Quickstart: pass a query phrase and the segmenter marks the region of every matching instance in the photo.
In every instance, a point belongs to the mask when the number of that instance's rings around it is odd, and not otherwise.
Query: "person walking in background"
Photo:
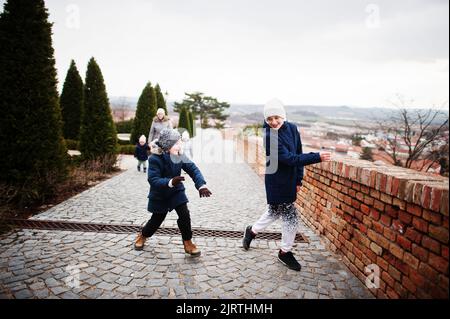
[[[268,209],[253,226],[247,226],[244,232],[243,248],[248,251],[251,242],[257,235],[272,223],[281,217],[283,222],[281,247],[278,253],[278,260],[291,269],[297,271],[301,271],[301,266],[295,258],[291,251],[295,240],[298,226],[298,214],[295,203],[302,182],[304,166],[330,160],[331,154],[327,152],[303,154],[301,139],[297,126],[286,120],[286,112],[281,101],[275,99],[268,102],[264,108],[264,143],[266,150],[266,165],[265,184]],[[269,168],[273,167],[276,162],[278,167],[272,173]]]
[[[182,152],[190,159],[194,158],[193,157],[193,148],[191,139],[188,131],[184,131],[182,134],[182,139],[183,145]]]
[[[173,126],[172,122],[169,117],[165,114],[165,110],[161,108],[160,107],[157,111],[156,115],[154,118],[149,132],[148,141],[150,143],[157,139],[159,139],[161,130],[168,128],[172,130]]]
[[[139,140],[139,141],[136,145],[135,149],[134,156],[138,161],[137,169],[140,173],[141,169],[141,166],[143,166],[143,172],[146,173],[147,167],[148,153],[150,149],[149,145],[146,143],[146,139],[145,135],[142,135]]]

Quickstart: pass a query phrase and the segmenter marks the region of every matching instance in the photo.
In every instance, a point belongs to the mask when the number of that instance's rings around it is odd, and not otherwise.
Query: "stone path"
[[[309,243],[297,243],[293,250],[303,267],[300,273],[289,270],[276,259],[278,241],[255,240],[251,250],[246,252],[242,249],[240,240],[221,238],[195,238],[195,242],[203,252],[199,259],[185,256],[180,238],[168,236],[155,236],[148,241],[143,252],[134,251],[132,246],[135,235],[33,230],[19,230],[0,237],[0,297],[5,298],[274,298],[372,298],[370,292],[344,265],[337,256],[325,249],[318,236],[301,223],[299,231],[308,238]],[[186,182],[193,228],[231,230],[243,230],[244,226],[255,221],[265,209],[264,183],[245,163],[224,164],[210,163],[199,161],[199,165],[213,194],[211,198],[199,198],[191,180]],[[38,215],[35,219],[48,220],[62,220],[143,225],[150,216],[146,210],[148,186],[145,174],[137,172],[132,161],[128,158],[126,162],[128,170]],[[169,214],[163,226],[176,228],[176,213]],[[277,222],[266,231],[280,231],[281,227]]]

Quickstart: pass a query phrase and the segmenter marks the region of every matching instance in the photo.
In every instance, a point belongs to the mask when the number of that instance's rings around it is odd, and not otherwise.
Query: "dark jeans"
[[[188,209],[187,204],[183,204],[175,208],[179,218],[178,217],[177,223],[182,235],[182,239],[185,241],[192,239],[192,233],[191,224],[190,213]],[[142,235],[147,238],[152,236],[161,225],[165,219],[168,213],[153,213],[151,218],[142,229]]]

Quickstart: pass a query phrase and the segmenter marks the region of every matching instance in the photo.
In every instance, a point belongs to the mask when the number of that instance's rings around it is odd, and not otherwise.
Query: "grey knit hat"
[[[167,129],[169,128],[161,130],[159,139],[156,143],[162,150],[167,152],[168,151],[181,139],[181,136],[178,130],[172,129]]]

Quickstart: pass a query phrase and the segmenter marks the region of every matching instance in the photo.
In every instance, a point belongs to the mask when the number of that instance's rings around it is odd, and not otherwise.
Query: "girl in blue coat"
[[[283,221],[281,249],[278,254],[278,259],[290,269],[300,271],[301,267],[291,252],[294,242],[298,225],[298,215],[295,203],[302,182],[304,166],[330,160],[331,154],[327,152],[303,154],[300,135],[296,125],[286,121],[286,113],[283,104],[278,100],[272,100],[265,105],[264,112],[265,119],[264,128],[264,143],[266,150],[266,163],[265,184],[268,209],[253,226],[247,226],[244,233],[243,246],[248,251],[251,242],[259,233],[280,217]]]
[[[148,198],[148,211],[152,213],[152,217],[143,228],[136,239],[135,246],[135,250],[142,250],[144,246],[146,239],[152,236],[164,221],[168,212],[175,210],[179,216],[177,223],[181,232],[184,246],[185,252],[193,256],[200,256],[200,251],[192,241],[192,235],[190,215],[187,205],[188,201],[183,183],[184,177],[180,176],[182,170],[186,172],[193,180],[199,192],[200,197],[208,197],[212,194],[206,187],[206,183],[198,167],[189,159],[185,155],[180,155],[181,146],[181,135],[177,130],[171,129],[165,129],[161,131],[159,139],[154,143],[157,147],[156,151],[148,158],[148,181],[150,185],[150,192]]]

